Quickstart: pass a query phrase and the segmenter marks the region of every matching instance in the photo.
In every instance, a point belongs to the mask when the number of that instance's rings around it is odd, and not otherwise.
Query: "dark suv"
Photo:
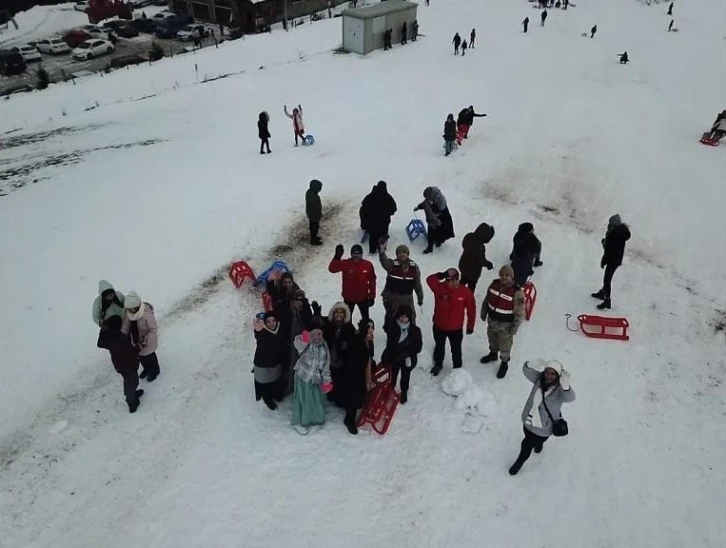
[[[177,32],[187,25],[193,23],[195,19],[191,16],[186,14],[176,14],[168,17],[157,24],[155,35],[159,38],[174,38]]]
[[[20,53],[6,50],[0,50],[0,74],[7,76],[16,75],[25,72],[26,68],[26,63],[25,61]]]

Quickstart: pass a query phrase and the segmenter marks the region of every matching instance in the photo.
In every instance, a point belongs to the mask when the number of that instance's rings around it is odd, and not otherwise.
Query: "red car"
[[[62,38],[63,41],[67,43],[69,47],[74,48],[79,47],[77,46],[93,37],[90,34],[82,30],[78,29],[74,29],[65,34]]]

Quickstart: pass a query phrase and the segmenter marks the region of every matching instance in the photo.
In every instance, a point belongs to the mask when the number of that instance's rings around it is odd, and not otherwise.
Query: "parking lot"
[[[31,62],[27,64],[27,70],[22,74],[6,77],[0,75],[0,96],[6,91],[19,85],[25,84],[35,87],[38,80],[37,71],[41,67],[47,71],[51,82],[55,82],[69,79],[78,74],[103,71],[132,58],[148,60],[152,44],[156,43],[163,49],[165,57],[174,56],[187,52],[193,48],[193,42],[185,42],[175,39],[161,39],[149,34],[141,32],[136,38],[124,38],[118,37],[114,52],[85,61],[74,60],[70,53],[55,55],[42,53],[40,62]],[[2,41],[0,48],[7,49],[39,39],[35,36],[25,36]],[[210,37],[203,40],[202,47],[214,47],[215,39],[219,40],[219,29],[215,28],[215,38]],[[67,27],[52,34],[60,35],[74,27]]]

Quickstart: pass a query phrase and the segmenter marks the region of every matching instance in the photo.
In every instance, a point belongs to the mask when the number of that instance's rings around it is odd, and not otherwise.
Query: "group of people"
[[[443,136],[445,144],[445,155],[449,156],[453,150],[455,145],[460,146],[464,139],[468,139],[468,135],[476,117],[487,117],[486,113],[476,113],[472,104],[460,111],[455,121],[453,113],[449,113],[445,122]]]
[[[472,29],[470,33],[470,37],[468,43],[466,39],[462,39],[458,32],[456,32],[453,38],[452,43],[454,46],[454,54],[459,55],[460,50],[462,56],[465,56],[467,49],[475,49],[476,34],[476,30]]]
[[[150,303],[142,301],[138,294],[132,291],[125,295],[116,289],[106,279],[99,282],[98,295],[92,306],[92,319],[99,328],[97,346],[109,351],[112,364],[117,373],[122,376],[124,393],[130,414],[135,413],[140,404],[140,398],[144,393],[144,389],[138,389],[139,377],[153,383],[160,373],[160,367],[156,351],[158,347],[158,329],[153,307]],[[142,374],[138,373],[139,363],[142,367]]]
[[[302,107],[299,103],[296,109],[294,107],[291,114],[285,105],[283,111],[285,115],[292,120],[292,124],[295,142],[295,147],[299,146],[299,141],[305,142],[305,129],[303,121],[303,111]],[[258,137],[260,140],[260,154],[267,154],[271,153],[269,141],[271,134],[269,130],[270,115],[265,111],[259,113],[257,127],[258,125]]]
[[[392,49],[393,28],[389,28],[384,31],[383,38],[383,46],[384,51]],[[404,21],[400,28],[400,41],[401,45],[407,44],[409,31],[408,22]],[[419,24],[417,20],[414,20],[411,25],[410,33],[411,35],[411,41],[416,41],[419,34]]]

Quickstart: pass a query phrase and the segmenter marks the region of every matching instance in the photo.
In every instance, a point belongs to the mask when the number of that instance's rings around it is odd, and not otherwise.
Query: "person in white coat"
[[[561,363],[555,360],[537,360],[524,363],[523,370],[525,377],[532,382],[533,386],[522,413],[524,437],[518,457],[509,470],[509,475],[516,475],[526,460],[530,457],[532,450],[536,453],[540,453],[543,449],[543,445],[552,434],[555,421],[561,418],[561,408],[563,403],[575,401],[575,393],[570,384],[570,374],[563,367]]]
[[[303,111],[300,103],[295,109],[294,107],[292,114],[289,113],[286,104],[284,107],[284,114],[293,121],[293,128],[295,136],[295,146],[298,147],[298,138],[304,141],[305,137],[305,130],[303,120]]]

